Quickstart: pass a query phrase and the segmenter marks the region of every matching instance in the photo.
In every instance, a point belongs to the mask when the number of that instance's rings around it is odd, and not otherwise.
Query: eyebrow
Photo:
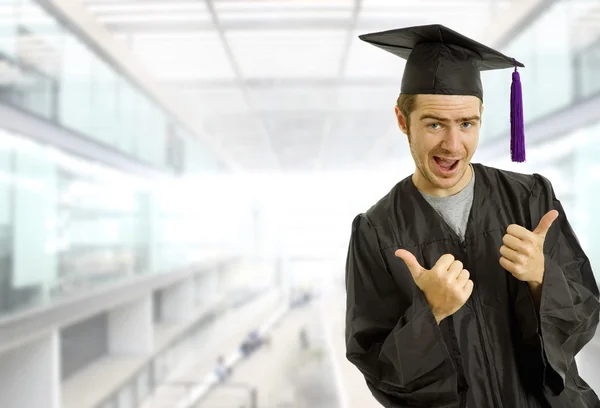
[[[450,120],[446,118],[440,117],[433,115],[429,114],[425,114],[420,117],[420,120],[424,120],[428,119],[431,120],[435,120],[439,122],[450,122]],[[457,119],[456,122],[460,123],[474,121],[480,121],[480,116],[478,115],[474,115],[476,116],[465,117]]]

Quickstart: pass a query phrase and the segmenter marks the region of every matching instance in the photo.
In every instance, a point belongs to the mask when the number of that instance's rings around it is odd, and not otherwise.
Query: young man
[[[385,407],[552,408],[600,408],[599,398],[578,373],[574,357],[594,336],[599,319],[599,291],[587,256],[581,248],[550,182],[540,174],[524,175],[469,162],[478,145],[483,96],[479,70],[524,66],[515,60],[440,25],[407,28],[365,35],[360,38],[407,60],[396,112],[399,126],[406,135],[416,167],[414,174],[399,182],[385,197],[353,221],[346,268],[347,301],[346,320],[347,357],[362,373],[374,397]]]

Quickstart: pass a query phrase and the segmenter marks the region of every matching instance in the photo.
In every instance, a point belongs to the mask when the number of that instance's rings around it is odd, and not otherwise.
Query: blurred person
[[[266,337],[261,337],[257,329],[253,329],[247,336],[242,343],[240,347],[241,352],[244,357],[247,357],[263,345],[265,344],[270,345],[270,340]]]
[[[363,35],[359,38],[407,60],[395,113],[400,130],[406,134],[416,172],[397,183],[387,195],[353,220],[346,264],[346,356],[362,373],[373,396],[384,407],[553,408],[600,408],[598,396],[579,375],[574,356],[593,338],[598,324],[600,307],[598,288],[589,262],[548,179],[541,175],[510,172],[470,162],[478,144],[483,108],[483,95],[480,70],[513,68],[512,129],[513,161],[525,161],[518,67],[523,64],[443,26],[431,25],[405,28]]]
[[[305,326],[302,326],[299,332],[299,339],[300,345],[302,350],[308,350],[310,346],[309,338],[308,337],[308,332]]]
[[[219,356],[217,360],[217,364],[215,369],[215,373],[220,382],[223,382],[230,376],[231,372],[231,368],[226,365],[223,356]]]

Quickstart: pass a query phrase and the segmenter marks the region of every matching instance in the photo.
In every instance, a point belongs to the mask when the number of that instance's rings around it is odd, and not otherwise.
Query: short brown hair
[[[418,94],[400,94],[397,100],[397,105],[401,113],[404,117],[406,121],[407,128],[410,128],[410,116],[412,112],[416,109],[417,99]]]
[[[397,100],[397,105],[401,113],[404,117],[406,121],[407,128],[410,128],[410,116],[412,112],[416,109],[417,104],[417,100],[418,94],[400,94]],[[483,108],[483,104],[480,100],[480,115],[482,114]]]

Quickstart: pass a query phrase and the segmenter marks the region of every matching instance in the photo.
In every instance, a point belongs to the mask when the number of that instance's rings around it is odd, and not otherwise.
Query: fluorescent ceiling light
[[[417,5],[419,7],[430,9],[434,9],[435,12],[440,8],[453,9],[465,11],[475,8],[488,8],[500,6],[506,6],[511,4],[513,0],[490,0],[486,1],[478,0],[421,0],[420,2],[416,2],[413,0],[363,0],[362,9],[367,10],[373,8],[390,8],[409,10]]]
[[[113,4],[96,4],[88,6],[89,10],[96,13],[107,12],[134,12],[157,11],[163,11],[167,12],[178,11],[207,11],[205,3],[199,1],[187,2],[166,1],[165,3],[151,3],[141,2],[125,4],[121,4],[117,3]]]
[[[381,10],[362,10],[359,15],[359,20],[367,19],[371,19],[387,21],[392,21],[396,20],[401,21],[406,21],[412,19],[438,20],[441,18],[446,18],[449,16],[464,16],[467,12],[471,18],[475,19],[481,16],[486,16],[490,15],[490,10],[475,10],[471,9],[467,10],[451,9],[441,7],[433,11],[417,10],[412,9],[404,10],[399,9]]]
[[[177,42],[194,40],[200,42],[220,42],[220,38],[216,32],[200,31],[202,32],[166,32],[144,33],[137,33],[132,35],[135,43],[142,43],[147,42],[152,43],[155,41],[168,41]]]
[[[229,21],[233,20],[237,21],[272,20],[309,20],[350,19],[352,15],[351,10],[343,11],[331,11],[325,12],[316,10],[314,11],[309,11],[280,10],[276,11],[271,11],[267,12],[259,11],[254,12],[250,11],[234,11],[220,12],[219,15],[220,19]]]
[[[291,48],[289,44],[272,45],[259,48],[247,47],[245,43],[235,42],[231,44],[244,77],[266,78],[300,77],[304,78],[325,77],[336,77],[343,47],[341,43],[334,43],[330,46],[326,43],[317,44],[296,43]]]
[[[215,6],[218,11],[249,10],[266,10],[281,9],[283,8],[291,10],[298,9],[352,9],[354,6],[354,0],[320,1],[289,1],[285,2],[267,1],[231,1],[223,0],[215,3]]]
[[[312,41],[317,47],[324,42],[335,40],[341,41],[345,40],[347,34],[346,30],[328,29],[304,31],[292,30],[282,30],[229,30],[226,34],[228,40],[254,44],[259,40],[267,45],[275,43],[287,44]]]
[[[142,15],[144,14],[129,15],[99,16],[97,17],[98,21],[105,23],[136,23],[159,22],[212,22],[210,15],[203,13],[182,13],[180,14],[150,14]]]

